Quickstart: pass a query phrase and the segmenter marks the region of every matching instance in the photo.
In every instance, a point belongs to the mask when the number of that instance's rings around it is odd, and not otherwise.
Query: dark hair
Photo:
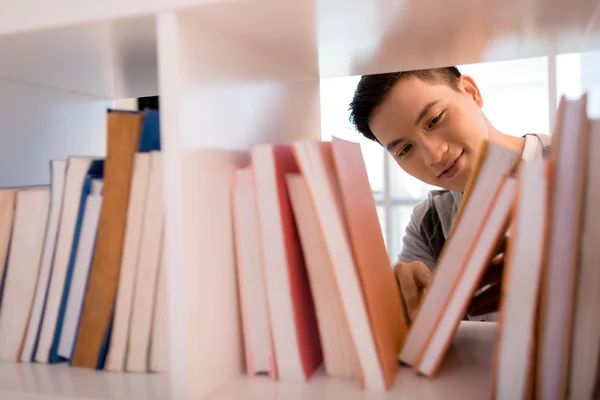
[[[370,140],[377,141],[377,140],[370,128],[369,123],[376,109],[384,100],[394,85],[402,78],[413,76],[426,82],[436,84],[446,84],[455,90],[459,90],[458,79],[461,75],[458,68],[454,67],[450,67],[408,71],[368,75],[362,77],[355,91],[353,99],[349,106],[350,114],[350,121],[355,127],[357,131]]]

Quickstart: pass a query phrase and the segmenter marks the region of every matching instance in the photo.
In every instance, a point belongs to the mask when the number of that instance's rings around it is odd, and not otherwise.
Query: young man
[[[405,233],[402,251],[394,268],[409,318],[414,319],[423,291],[431,282],[433,269],[448,235],[469,178],[475,167],[483,141],[487,139],[520,153],[525,160],[549,155],[550,137],[546,135],[528,135],[517,137],[502,133],[491,124],[482,111],[483,99],[481,92],[472,78],[461,74],[456,67],[362,76],[350,106],[350,119],[360,133],[366,137],[379,143],[386,149],[404,171],[422,181],[443,189],[430,192],[426,200],[416,206]],[[481,284],[496,283],[495,289],[471,304],[469,314],[478,315],[497,310],[501,272],[501,260],[498,268],[490,268]]]

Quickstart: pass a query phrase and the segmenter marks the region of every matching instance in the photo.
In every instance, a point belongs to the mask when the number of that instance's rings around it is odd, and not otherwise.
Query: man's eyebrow
[[[403,142],[404,139],[403,138],[399,138],[392,141],[386,145],[386,149],[390,152],[396,147]]]
[[[418,126],[433,106],[437,104],[440,100],[436,100],[427,104],[422,110],[417,119],[415,123],[415,126]]]

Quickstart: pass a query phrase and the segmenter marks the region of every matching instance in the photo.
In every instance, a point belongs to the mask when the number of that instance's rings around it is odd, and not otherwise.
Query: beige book
[[[41,259],[49,209],[50,193],[50,187],[43,186],[20,189],[17,193],[14,223],[2,296],[2,311],[0,315],[0,360],[15,362],[19,360],[33,303]]]
[[[531,374],[535,358],[535,343],[534,339],[542,268],[544,233],[546,224],[547,183],[544,174],[545,162],[541,159],[523,161],[520,169],[519,178],[518,200],[515,209],[513,234],[508,240],[502,283],[502,291],[499,315],[498,337],[495,351],[491,389],[492,397],[499,400],[527,399],[531,389]]]
[[[568,371],[576,281],[579,259],[579,242],[581,221],[582,217],[584,180],[588,153],[587,148],[588,144],[589,122],[586,112],[588,95],[584,94],[579,99],[569,100],[562,96],[557,115],[557,129],[552,138],[552,148],[550,158],[548,224],[545,246],[545,262],[541,292],[536,377],[536,396],[548,400],[562,398],[567,394]]]
[[[0,284],[2,278],[4,275],[7,264],[7,258],[9,250],[10,240],[13,228],[13,224],[15,211],[15,206],[17,191],[13,189],[0,189]],[[1,311],[1,299],[0,301],[0,313]]]
[[[574,302],[572,344],[569,374],[569,397],[574,400],[594,398],[594,387],[598,378],[599,359],[600,349],[600,318],[598,308],[600,301],[600,209],[598,205],[600,198],[600,157],[595,156],[600,149],[600,119],[590,120],[589,144],[587,151],[590,155],[587,160],[583,212],[585,216],[581,228],[580,256],[579,275],[577,279]]]
[[[168,320],[166,298],[166,267],[164,253],[164,243],[163,246],[163,252],[161,252],[155,301],[151,332],[150,346],[149,369],[152,372],[169,372],[170,356],[168,339],[169,337]]]
[[[272,378],[276,378],[275,363],[266,294],[263,257],[259,232],[258,213],[252,166],[233,170],[232,193],[234,232],[236,255],[236,262],[241,314],[246,362],[246,372],[249,376],[267,372]]]
[[[67,160],[51,160],[51,190],[50,211],[40,269],[32,311],[27,330],[27,334],[20,359],[23,362],[30,362],[36,355],[32,353],[42,324],[42,315],[48,291],[56,245],[59,226],[61,216],[67,164]]]
[[[420,306],[417,316],[412,324],[405,343],[400,354],[400,361],[411,366],[415,365],[426,349],[429,341],[445,311],[446,306],[453,292],[455,285],[460,279],[467,259],[478,236],[479,228],[484,221],[490,205],[498,189],[518,159],[518,154],[504,147],[488,142],[484,142],[484,147],[481,151],[479,163],[469,182],[465,197],[457,215],[456,220],[436,265],[432,283]]]
[[[131,190],[128,207],[125,237],[119,277],[110,343],[105,364],[105,369],[117,372],[124,370],[126,357],[135,285],[136,281],[145,206],[148,198],[148,191],[151,160],[151,153],[135,153],[134,167]]]
[[[516,179],[508,176],[501,184],[498,191],[493,196],[480,227],[473,228],[477,231],[477,236],[467,257],[461,261],[463,270],[450,295],[443,312],[432,332],[430,338],[422,355],[413,368],[425,376],[433,376],[439,368],[459,324],[465,314],[470,301],[476,292],[478,284],[486,271],[487,267],[494,256],[494,251],[507,229],[510,215],[517,189]],[[464,222],[472,224],[474,221]]]
[[[361,379],[361,371],[353,344],[333,268],[327,250],[324,238],[309,189],[304,178],[301,174],[287,174],[286,179],[289,193],[301,241],[317,315],[320,337],[322,345],[325,371],[329,376],[340,378]]]
[[[163,238],[164,213],[163,200],[163,184],[162,153],[158,151],[151,151],[151,162],[147,199],[143,217],[141,238],[132,307],[125,370],[132,372],[148,372],[148,357],[156,288]]]

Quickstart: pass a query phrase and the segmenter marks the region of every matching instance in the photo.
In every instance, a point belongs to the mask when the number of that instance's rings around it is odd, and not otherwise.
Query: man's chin
[[[457,179],[455,180],[449,181],[443,182],[445,181],[438,181],[438,182],[437,186],[450,191],[459,192],[464,192],[466,189],[467,184],[467,180],[462,177],[457,177]]]

